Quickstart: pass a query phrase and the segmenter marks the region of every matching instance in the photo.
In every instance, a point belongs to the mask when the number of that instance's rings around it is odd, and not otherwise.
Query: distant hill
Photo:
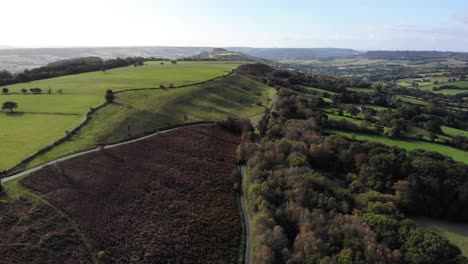
[[[0,70],[5,69],[12,72],[20,72],[26,69],[30,69],[40,67],[56,61],[84,57],[99,57],[103,59],[134,57],[178,58],[192,56],[204,51],[211,51],[212,47],[83,47],[81,48],[42,48],[0,49]]]
[[[302,60],[313,59],[317,59],[337,57],[347,57],[362,54],[362,52],[350,49],[328,48],[228,48],[233,51],[242,52],[249,55],[259,57],[266,59],[271,60],[298,59]]]
[[[192,57],[192,58],[197,59],[211,59],[223,61],[241,61],[258,62],[267,63],[268,61],[262,58],[257,57],[246,54],[241,52],[231,51],[226,49],[220,48],[214,48],[213,50],[209,52],[205,51],[200,53],[200,54],[193,56]]]
[[[468,53],[458,52],[452,52],[430,51],[369,51],[361,55],[361,57],[372,59],[400,60],[411,60],[415,61],[420,60],[444,60],[449,59],[468,60]]]

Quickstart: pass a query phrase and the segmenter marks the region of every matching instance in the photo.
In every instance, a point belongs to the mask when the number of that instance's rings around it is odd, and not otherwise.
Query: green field
[[[132,66],[114,69],[103,72],[100,71],[66,76],[7,86],[11,93],[20,93],[21,88],[31,88],[38,87],[44,90],[49,88],[55,91],[61,88],[65,94],[77,94],[96,95],[102,97],[107,89],[112,89],[116,91],[127,88],[154,87],[161,85],[168,87],[171,83],[176,86],[185,84],[189,84],[206,80],[226,74],[241,64],[240,62],[219,62],[212,61],[208,62],[180,62],[175,65],[165,61],[163,65],[158,62],[146,62],[147,66],[134,67]]]
[[[413,218],[414,221],[421,225],[431,229],[435,232],[443,236],[461,249],[463,255],[468,257],[468,224],[464,223],[458,223],[440,220],[429,218],[425,218],[420,217],[416,218]]]
[[[351,132],[339,131],[334,130],[333,133],[334,133],[359,140],[373,141],[382,143],[388,145],[393,146],[397,146],[409,150],[421,149],[429,151],[438,152],[444,155],[451,157],[455,160],[463,162],[468,162],[468,152],[459,149],[444,145],[422,141],[405,139],[393,139],[386,136],[380,135],[376,135],[356,133]]]
[[[65,131],[70,131],[82,122],[90,108],[98,106],[104,102],[104,94],[107,89],[118,90],[132,88],[157,87],[161,84],[168,87],[171,83],[176,86],[198,82],[225,75],[242,63],[239,62],[180,62],[175,65],[166,62],[162,65],[158,62],[147,62],[147,66],[118,68],[111,70],[72,75],[7,86],[11,93],[7,95],[0,95],[0,103],[7,101],[14,101],[18,103],[19,107],[16,114],[11,114],[4,112],[0,112],[0,148],[3,152],[0,161],[0,171],[11,167],[30,155],[65,135]],[[26,94],[21,94],[21,88],[33,88],[34,86],[40,88],[45,92],[40,95]],[[52,94],[45,93],[49,88],[53,90]],[[63,94],[56,93],[58,89],[63,90]]]
[[[406,97],[406,96],[397,95],[396,97],[402,101],[405,102],[413,104],[425,105],[429,105],[429,103],[415,98]]]
[[[446,85],[452,85],[457,86],[463,88],[468,88],[468,81],[455,81],[457,82],[452,82],[440,83],[436,85],[434,84],[429,85],[421,87],[420,88],[431,91],[434,87],[438,87]],[[440,92],[443,91],[442,89]]]
[[[432,81],[426,82],[418,82],[418,89],[426,91],[431,91],[435,93],[438,93],[448,95],[455,95],[461,93],[468,93],[468,81],[461,81],[451,82],[447,81],[454,78],[452,77],[427,77]],[[463,88],[467,88],[466,90],[446,89],[448,90],[433,91],[433,88],[438,87],[444,86],[445,85],[454,85]],[[402,79],[397,82],[397,85],[398,84],[405,87],[412,88],[413,79]],[[439,83],[434,85],[434,81],[438,81]]]
[[[349,91],[357,92],[368,93],[375,93],[375,90],[369,88],[365,88],[351,87],[350,87],[345,88]]]
[[[345,120],[359,125],[360,124],[364,121],[359,119],[358,119],[342,115],[342,116],[336,114],[332,114],[327,112],[328,113],[326,113],[329,119],[336,120]]]
[[[304,86],[302,87],[308,91],[316,92],[321,93],[327,93],[331,95],[337,94],[338,93],[334,92],[318,88],[312,87],[308,87]]]
[[[265,108],[274,96],[275,92],[273,88],[252,80],[245,76],[234,74],[234,75],[201,85],[191,86],[183,88],[174,89],[124,92],[119,94],[114,104],[109,105],[95,113],[91,122],[70,141],[64,143],[32,162],[29,167],[33,167],[42,163],[53,160],[66,155],[93,148],[99,145],[115,142],[126,138],[132,135],[155,128],[167,126],[167,123],[175,124],[205,120],[221,120],[230,115],[238,117],[253,117],[264,113]]]
[[[468,131],[451,127],[445,126],[441,126],[442,131],[446,134],[452,136],[461,136],[468,137]]]
[[[451,95],[464,94],[468,94],[468,88],[462,90],[458,89],[447,89],[438,91],[434,91],[434,93],[437,93],[447,95]]]

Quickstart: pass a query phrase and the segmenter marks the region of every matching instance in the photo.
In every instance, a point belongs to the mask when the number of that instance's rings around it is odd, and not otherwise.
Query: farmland
[[[70,131],[84,120],[86,114],[92,107],[96,107],[104,102],[104,94],[107,89],[112,89],[116,91],[123,89],[149,87],[158,87],[162,85],[169,87],[171,83],[175,86],[188,84],[202,81],[226,74],[239,65],[239,62],[183,62],[173,65],[168,62],[163,63],[157,62],[147,62],[147,66],[117,68],[117,69],[73,75],[18,84],[8,86],[9,94],[0,96],[0,102],[9,101],[16,101],[20,107],[12,114],[4,112],[0,113],[0,148],[3,152],[5,158],[0,159],[0,171],[12,167],[23,159],[65,135],[66,131]],[[36,95],[20,93],[22,88],[28,88],[38,87],[43,90],[43,94]],[[50,87],[52,94],[46,92]]]
[[[141,91],[119,93],[116,102],[96,112],[91,122],[70,141],[66,142],[32,162],[30,166],[38,165],[65,155],[96,147],[98,145],[119,141],[129,136],[155,128],[168,126],[166,125],[206,120],[211,121],[224,119],[229,115],[239,117],[248,117],[262,114],[275,94],[272,88],[238,74],[234,75],[205,84],[176,89]]]
[[[429,151],[438,152],[442,154],[450,157],[457,161],[466,162],[468,159],[468,152],[459,149],[444,145],[422,141],[405,139],[393,139],[385,136],[379,135],[375,135],[356,133],[341,131],[333,131],[337,134],[360,140],[373,141],[382,143],[391,146],[397,146],[403,148],[407,150],[412,150],[421,149]]]
[[[467,137],[468,135],[468,131],[460,129],[450,127],[446,126],[442,126],[441,128],[444,133],[453,136],[462,136]]]
[[[205,263],[210,262],[233,263],[237,261],[241,228],[235,194],[229,176],[234,169],[234,152],[239,141],[239,137],[214,127],[192,127],[178,130],[112,149],[102,151],[59,163],[54,167],[48,167],[22,180],[24,185],[39,192],[54,205],[60,208],[76,222],[91,246],[94,256],[99,255],[101,263],[132,262],[149,262],[156,259],[166,263]]]

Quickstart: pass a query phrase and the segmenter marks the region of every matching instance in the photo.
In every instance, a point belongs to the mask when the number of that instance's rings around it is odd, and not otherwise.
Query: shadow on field
[[[4,115],[9,116],[22,116],[26,113],[24,112],[4,112],[3,111]]]

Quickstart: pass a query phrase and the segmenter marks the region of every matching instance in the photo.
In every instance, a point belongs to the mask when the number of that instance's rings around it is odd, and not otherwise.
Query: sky
[[[108,46],[197,46],[220,47],[278,47],[309,48],[326,47],[349,48],[360,50],[421,50],[468,51],[468,0],[237,0],[231,1],[219,0],[0,0],[4,26],[0,39],[0,46],[35,47]]]

